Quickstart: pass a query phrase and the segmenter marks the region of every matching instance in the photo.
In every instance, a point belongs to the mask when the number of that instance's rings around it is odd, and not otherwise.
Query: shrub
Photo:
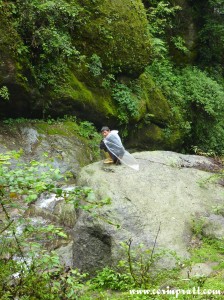
[[[121,124],[126,124],[129,122],[129,118],[135,118],[139,115],[137,98],[132,91],[128,86],[122,83],[116,83],[113,89],[112,90],[112,96],[118,105],[118,113],[119,111],[118,117],[120,120]]]
[[[16,165],[16,161],[22,153],[14,152],[0,154],[0,206],[2,210],[1,216],[0,231],[1,242],[0,243],[0,298],[5,300],[10,299],[44,299],[48,300],[71,299],[79,299],[79,293],[83,286],[83,280],[88,274],[81,274],[76,270],[65,269],[60,263],[58,256],[52,251],[45,249],[44,243],[40,243],[41,240],[48,242],[54,239],[63,238],[67,237],[60,227],[58,228],[53,225],[43,226],[32,225],[28,218],[24,218],[23,211],[24,202],[30,202],[36,200],[39,194],[45,191],[54,191],[56,195],[61,197],[66,195],[62,193],[62,189],[57,188],[55,184],[62,176],[48,164],[44,164],[33,161],[29,164],[21,164]],[[16,218],[11,217],[10,212],[10,208],[16,208],[19,212]],[[82,208],[90,211],[94,205],[92,202],[91,205]],[[72,198],[75,206],[74,195],[67,195],[68,201]],[[13,162],[13,167],[10,166]]]
[[[4,100],[9,100],[9,92],[7,87],[5,86],[4,86],[0,88],[0,97]]]
[[[204,151],[214,151],[217,153],[221,153],[224,147],[224,122],[223,118],[224,108],[224,88],[204,72],[195,67],[188,67],[181,69],[175,69],[169,60],[157,61],[147,68],[147,71],[153,76],[155,81],[167,98],[170,104],[174,119],[169,126],[172,131],[172,126],[178,126],[185,137],[184,140],[185,147],[188,151],[192,146],[197,146]]]

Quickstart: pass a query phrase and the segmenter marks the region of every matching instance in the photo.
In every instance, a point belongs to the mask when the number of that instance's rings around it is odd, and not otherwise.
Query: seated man
[[[118,131],[116,130],[110,130],[109,127],[105,126],[101,128],[101,133],[104,138],[101,142],[100,145],[100,149],[104,150],[106,154],[107,152],[108,154],[108,158],[105,160],[104,161],[105,164],[110,164],[114,163],[116,164],[120,164],[120,157],[121,159],[125,152],[125,151],[124,147],[118,134]]]

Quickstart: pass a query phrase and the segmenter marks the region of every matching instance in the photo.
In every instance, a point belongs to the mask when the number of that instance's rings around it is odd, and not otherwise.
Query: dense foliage
[[[153,115],[160,137],[154,136],[153,139],[174,140],[175,144],[164,142],[164,147],[178,150],[189,151],[192,145],[199,147],[204,151],[214,151],[221,154],[223,147],[223,93],[224,13],[223,0],[196,1],[146,0],[123,3],[116,1],[111,5],[107,2],[97,1],[66,0],[54,1],[44,0],[8,1],[0,0],[2,26],[10,32],[10,40],[3,36],[2,51],[7,46],[16,61],[16,79],[34,98],[35,107],[41,101],[42,116],[53,113],[57,115],[67,114],[72,101],[74,107],[71,111],[73,115],[80,109],[82,118],[92,122],[97,122],[96,114],[114,124],[114,118],[127,136],[129,128],[136,123],[136,127],[141,128],[146,124],[151,131],[150,123],[145,123],[148,115]],[[166,98],[172,113],[168,111],[164,120],[155,115],[160,114],[161,108],[150,91],[146,91],[137,84],[138,79],[145,70],[152,78],[156,86]],[[4,76],[0,80],[0,99],[7,100],[11,97]],[[0,28],[1,36],[5,31]],[[174,139],[178,135],[178,144]],[[133,23],[129,27],[130,19]],[[150,106],[146,101],[151,101]]]
[[[223,63],[224,59],[224,4],[222,0],[210,0],[208,1],[202,1],[202,5],[201,10],[202,12],[201,17],[201,21],[203,25],[199,31],[199,39],[200,43],[199,54],[200,61],[199,62],[203,69],[204,68],[209,69],[212,75],[217,77],[217,75],[221,76],[223,79],[224,71],[223,69],[224,67]]]
[[[14,152],[9,152],[4,154],[0,154],[0,196],[1,216],[0,233],[1,237],[0,250],[0,299],[11,299],[58,299],[65,298],[76,299],[76,290],[82,277],[79,273],[74,270],[66,274],[64,269],[60,264],[58,256],[53,252],[47,251],[46,247],[40,242],[58,238],[67,238],[66,234],[61,229],[53,225],[41,224],[37,225],[23,215],[26,208],[25,203],[34,201],[41,192],[53,190],[57,193],[55,182],[63,177],[58,170],[53,169],[50,165],[33,161],[29,164],[15,163],[22,153]],[[18,209],[18,214],[16,218],[11,213],[13,208]]]
[[[59,1],[32,1],[28,0],[24,1],[17,0],[16,2],[9,2],[8,4],[11,14],[11,18],[17,31],[20,35],[23,42],[17,49],[18,54],[20,57],[27,56],[30,63],[31,72],[37,84],[39,89],[46,89],[49,85],[55,88],[57,85],[57,80],[62,79],[65,74],[68,67],[68,63],[75,59],[79,59],[80,54],[73,44],[72,38],[71,34],[76,26],[81,26],[81,19],[80,14],[82,10],[76,3],[76,1],[70,1],[68,2],[63,0]]]
[[[173,127],[178,126],[184,135],[185,145],[184,145],[189,151],[191,147],[196,145],[203,150],[207,152],[210,150],[217,152],[222,152],[224,147],[224,122],[223,118],[224,110],[224,88],[204,72],[195,67],[189,67],[178,69],[173,67],[173,66],[169,61],[163,60],[165,61],[156,61],[146,70],[156,79],[156,83],[163,91],[169,101],[172,108],[172,114],[174,119],[179,122],[171,122],[170,127],[166,130],[172,130]]]

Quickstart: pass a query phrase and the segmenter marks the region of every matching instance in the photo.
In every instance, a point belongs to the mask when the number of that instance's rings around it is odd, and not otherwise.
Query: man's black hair
[[[109,127],[105,126],[104,126],[101,128],[101,132],[106,131],[110,131]]]

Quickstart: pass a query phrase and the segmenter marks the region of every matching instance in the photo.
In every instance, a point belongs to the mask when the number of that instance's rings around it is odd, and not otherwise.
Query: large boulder
[[[79,29],[78,34],[74,35],[74,40],[79,50],[88,55],[96,54],[101,58],[103,66],[109,71],[113,71],[138,75],[140,74],[149,61],[150,55],[150,38],[148,30],[148,25],[146,11],[141,1],[139,0],[132,1],[124,0],[107,0],[103,1],[99,0],[94,1],[84,0],[79,0],[80,6],[84,8],[83,15],[83,19],[84,21]],[[88,42],[88,48],[86,46]]]
[[[67,64],[67,59],[63,59],[63,71],[61,71],[60,58],[54,60],[47,51],[43,53],[43,49],[52,49],[55,40],[47,45],[40,42],[30,42],[36,39],[39,31],[46,28],[39,26],[36,14],[41,16],[43,23],[48,24],[51,10],[56,4],[46,3],[45,9],[38,5],[32,16],[33,4],[20,7],[21,18],[13,19],[15,15],[11,12],[11,7],[4,3],[0,15],[1,19],[0,30],[1,41],[0,46],[0,86],[5,85],[9,88],[10,96],[10,102],[0,101],[0,105],[2,116],[27,116],[32,113],[39,117],[45,114],[61,116],[70,113],[81,116],[86,115],[88,120],[93,120],[95,115],[106,118],[116,116],[116,111],[104,88],[101,92],[101,82],[95,82],[94,76],[90,76],[91,70],[94,66],[96,56],[102,61],[101,71],[109,74],[122,73],[130,73],[136,77],[141,73],[149,62],[150,56],[150,38],[147,27],[147,18],[145,9],[140,0],[132,2],[126,0],[100,1],[76,0],[71,6],[65,1],[59,4],[61,16],[60,20],[64,18],[63,24],[57,23],[57,14],[53,15],[55,26],[59,33],[69,26],[68,40],[71,39],[73,47],[79,51],[78,61],[74,58]],[[75,11],[72,22],[74,22],[73,27],[70,23],[71,12]],[[63,10],[69,15],[68,19],[64,17]],[[44,69],[42,63],[46,65],[48,72]],[[30,24],[31,17],[34,23],[32,27]],[[50,37],[55,34],[53,28]],[[57,51],[61,52],[59,45]]]
[[[175,122],[172,115],[171,108],[167,100],[160,89],[156,87],[156,85],[152,77],[146,72],[145,72],[138,77],[137,83],[141,89],[140,97],[137,101],[139,110],[139,119],[135,120],[135,122],[131,122],[132,124],[128,132],[128,137],[126,141],[126,145],[130,148],[145,150],[165,149],[169,150],[173,150],[178,149],[182,143],[183,137],[179,129],[174,129],[171,134],[167,134],[167,125],[173,121]]]
[[[82,210],[74,229],[74,265],[84,270],[93,271],[106,265],[117,262],[120,254],[120,243],[132,238],[134,247],[142,243],[148,248],[152,248],[160,225],[160,231],[157,238],[156,249],[165,249],[174,250],[180,257],[189,257],[188,248],[192,235],[191,226],[192,218],[205,215],[223,202],[223,187],[206,181],[212,174],[208,171],[213,171],[217,166],[208,158],[162,151],[144,152],[134,154],[140,166],[140,171],[135,171],[124,165],[118,166],[105,167],[102,162],[97,162],[87,166],[82,169],[78,179],[78,184],[91,187],[96,193],[96,200],[111,197],[111,204],[102,207],[95,212],[98,217],[93,217]],[[172,265],[171,261],[167,261],[166,266]]]

